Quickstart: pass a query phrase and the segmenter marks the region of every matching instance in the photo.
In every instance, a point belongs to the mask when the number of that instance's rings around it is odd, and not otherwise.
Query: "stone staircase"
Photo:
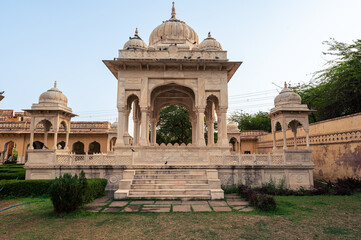
[[[114,194],[114,199],[122,199],[126,198],[135,199],[180,199],[184,200],[199,199],[224,199],[224,193],[220,186],[220,181],[218,178],[218,170],[198,169],[141,169],[139,170],[125,170],[123,173],[123,179],[120,181],[119,188]]]

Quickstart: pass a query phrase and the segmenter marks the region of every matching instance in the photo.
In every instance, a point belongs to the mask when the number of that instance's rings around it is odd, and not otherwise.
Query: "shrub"
[[[50,186],[53,181],[54,180],[0,180],[0,189],[2,189],[0,192],[0,196],[26,197],[35,196],[39,196],[48,195],[48,191]]]
[[[105,179],[87,179],[87,183],[88,185],[86,189],[84,199],[84,203],[88,203],[92,201],[97,198],[105,195],[105,188],[107,184],[107,180]]]
[[[251,205],[263,211],[273,211],[275,210],[277,206],[274,198],[263,193],[255,191],[249,187],[244,185],[240,185],[239,187],[239,191],[242,197],[249,201]]]
[[[68,213],[76,210],[84,204],[85,194],[87,186],[87,181],[86,181],[84,172],[82,171],[79,178],[76,173],[73,177],[71,174],[66,173],[58,178],[55,179],[51,185],[49,191],[52,202],[56,213]]]

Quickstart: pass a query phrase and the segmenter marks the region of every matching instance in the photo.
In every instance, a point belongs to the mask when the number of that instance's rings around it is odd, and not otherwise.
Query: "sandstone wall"
[[[314,174],[314,178],[319,179],[336,180],[337,178],[350,177],[361,177],[361,113],[351,115],[310,124],[310,147],[312,151],[312,159],[315,165]],[[265,153],[272,152],[272,134],[268,134],[257,138],[259,139],[257,145],[258,153]],[[297,144],[299,149],[305,149],[306,145],[305,138],[305,133],[302,127],[299,126],[297,134]],[[293,134],[290,128],[287,132],[287,142],[288,148],[293,148]],[[278,148],[282,148],[282,132],[280,131],[276,133],[277,144]]]

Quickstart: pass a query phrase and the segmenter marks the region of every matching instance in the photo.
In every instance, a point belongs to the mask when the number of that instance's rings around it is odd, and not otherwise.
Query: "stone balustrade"
[[[324,144],[326,143],[330,144],[335,143],[342,143],[354,141],[361,141],[361,130],[349,130],[351,131],[339,132],[335,132],[327,134],[310,135],[310,145]],[[262,142],[259,142],[258,145],[259,148],[272,148],[272,141],[266,141]],[[297,145],[300,146],[305,146],[306,144],[306,137],[298,137],[297,140]],[[292,138],[287,138],[287,145],[289,146],[293,146],[294,144],[294,139]],[[279,139],[275,142],[278,147],[282,147],[283,143],[283,139]]]
[[[178,152],[156,151],[158,150],[150,151],[148,149],[146,156],[137,156],[138,152],[127,156],[111,154],[86,154],[80,155],[72,153],[66,154],[56,154],[54,165],[59,165],[133,165],[181,165],[185,166],[204,165],[231,166],[229,165],[240,166],[254,166],[281,165],[285,164],[285,154],[250,154],[228,155],[212,155],[205,157],[200,156],[197,151],[183,152]]]

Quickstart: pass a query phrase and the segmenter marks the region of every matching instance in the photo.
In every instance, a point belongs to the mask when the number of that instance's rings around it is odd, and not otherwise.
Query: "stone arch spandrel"
[[[161,79],[161,81],[160,81],[155,84],[150,84],[152,85],[149,90],[148,101],[150,104],[151,102],[152,96],[151,96],[154,91],[155,90],[160,87],[170,85],[176,85],[181,87],[190,89],[192,91],[194,98],[194,102],[196,106],[197,104],[197,92],[198,88],[197,88],[196,84],[192,84],[192,80],[196,82],[196,80],[195,79],[183,80],[185,79],[178,80],[180,79]]]

